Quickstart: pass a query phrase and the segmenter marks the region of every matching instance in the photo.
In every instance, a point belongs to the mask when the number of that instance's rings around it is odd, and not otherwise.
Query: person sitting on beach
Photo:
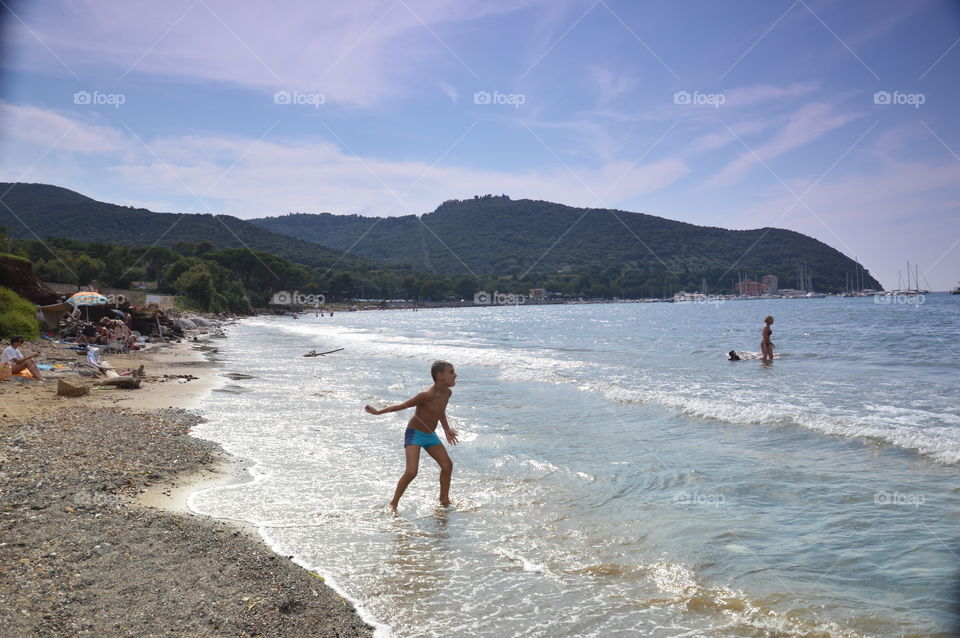
[[[731,350],[728,354],[729,358],[728,361],[740,361],[741,357],[739,356],[735,350]]]
[[[417,476],[421,449],[426,449],[427,453],[437,462],[440,468],[440,504],[447,507],[450,503],[449,489],[452,476],[453,464],[444,446],[435,433],[438,422],[443,427],[447,441],[452,445],[456,445],[458,441],[456,432],[449,427],[445,412],[457,376],[452,364],[444,361],[435,361],[431,367],[431,375],[435,383],[406,402],[378,410],[369,405],[364,406],[367,412],[376,415],[403,410],[415,406],[415,412],[409,420],[404,436],[405,470],[398,482],[393,499],[390,504],[390,509],[396,512],[400,499],[410,483]]]
[[[774,318],[771,316],[767,316],[764,320],[765,324],[762,330],[761,353],[761,360],[764,362],[772,362],[774,357],[773,351],[774,349],[774,345],[771,340],[772,332],[771,326],[774,322]]]
[[[123,344],[126,348],[130,348],[134,344],[136,340],[129,329],[120,319],[110,321],[110,338]]]
[[[97,328],[91,324],[84,324],[80,330],[75,343],[82,344],[97,344]]]
[[[15,375],[26,369],[33,378],[39,381],[44,380],[36,364],[33,360],[40,355],[40,351],[25,357],[19,348],[23,343],[23,338],[20,336],[14,336],[10,341],[10,345],[0,355],[0,364],[9,363],[11,367],[11,374]]]

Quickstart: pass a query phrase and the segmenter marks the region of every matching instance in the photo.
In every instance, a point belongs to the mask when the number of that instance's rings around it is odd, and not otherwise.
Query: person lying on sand
[[[435,361],[431,367],[431,375],[435,383],[406,402],[378,410],[369,405],[364,406],[367,412],[376,415],[403,410],[412,407],[416,408],[407,425],[404,436],[405,470],[398,482],[393,499],[390,504],[391,511],[396,512],[400,499],[411,482],[417,475],[421,448],[426,449],[427,453],[437,462],[440,468],[440,492],[439,499],[442,506],[450,505],[449,489],[452,476],[453,464],[444,446],[435,433],[438,422],[443,427],[447,441],[452,445],[456,445],[458,441],[456,432],[450,428],[445,414],[445,410],[457,377],[453,365],[444,361]]]
[[[19,348],[23,343],[23,338],[20,336],[14,336],[11,340],[9,345],[0,355],[0,364],[5,363],[9,363],[11,367],[11,374],[16,375],[25,369],[29,371],[33,378],[40,381],[44,380],[36,364],[33,360],[40,355],[40,351],[25,357]]]

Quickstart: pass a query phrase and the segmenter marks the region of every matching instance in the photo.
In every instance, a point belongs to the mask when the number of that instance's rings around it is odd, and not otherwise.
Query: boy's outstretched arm
[[[423,393],[421,393],[402,403],[378,410],[369,405],[365,405],[365,410],[369,413],[375,415],[380,415],[386,413],[399,411],[417,406],[422,402]]]
[[[456,431],[450,428],[447,421],[446,416],[444,411],[440,416],[439,420],[444,430],[447,441],[452,445],[456,445],[458,443],[458,439]]]

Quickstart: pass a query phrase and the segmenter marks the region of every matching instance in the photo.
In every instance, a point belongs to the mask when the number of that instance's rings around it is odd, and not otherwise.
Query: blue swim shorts
[[[442,444],[438,436],[434,433],[427,433],[411,428],[406,428],[404,436],[404,447],[412,445],[417,445],[426,448]]]

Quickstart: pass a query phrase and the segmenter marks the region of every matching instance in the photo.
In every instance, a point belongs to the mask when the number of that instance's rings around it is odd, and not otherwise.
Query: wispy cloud
[[[723,106],[727,108],[743,107],[776,100],[785,100],[805,96],[817,91],[820,87],[820,82],[807,82],[781,86],[770,84],[763,84],[740,87],[721,91],[725,99]]]
[[[606,67],[590,67],[589,73],[598,90],[597,100],[601,106],[605,106],[634,89],[639,83],[632,73],[620,71],[616,71]]]
[[[40,146],[48,146],[57,141],[57,147],[60,151],[99,154],[106,154],[129,150],[132,146],[122,133],[108,125],[92,123],[53,111],[32,106],[18,106],[0,101],[0,119],[3,123],[7,136]]]
[[[450,98],[451,102],[455,104],[459,102],[459,93],[457,89],[452,85],[444,81],[440,81],[439,85],[442,91]]]
[[[760,163],[768,161],[804,146],[845,125],[861,117],[862,113],[849,111],[845,112],[839,111],[833,104],[819,102],[804,106],[790,116],[784,126],[770,139],[754,145],[752,140],[748,140],[749,149],[745,149],[718,173],[706,182],[709,186],[720,187],[732,185],[743,179],[746,174]]]
[[[147,153],[123,132],[105,126],[89,127],[86,132],[65,150],[79,160],[101,156],[102,145],[124,151],[88,167],[89,174],[112,175],[117,183],[142,193],[143,201],[195,201],[190,193],[207,193],[192,212],[212,210],[248,217],[279,214],[293,211],[350,213],[361,212],[374,215],[418,214],[428,212],[450,197],[464,197],[491,192],[585,206],[598,206],[594,193],[606,193],[606,205],[619,206],[634,197],[664,189],[689,172],[682,159],[670,158],[635,165],[621,160],[577,169],[579,180],[573,180],[565,167],[522,171],[488,170],[447,164],[431,168],[427,162],[354,156],[338,145],[322,139],[276,139],[259,141],[255,153],[245,154],[253,140],[240,136],[208,135],[174,136],[145,140],[151,152]],[[69,127],[71,118],[35,108],[4,105],[5,112],[36,123],[50,121]],[[35,181],[45,180],[43,165],[34,170]],[[411,184],[416,184],[399,203],[393,193],[405,193]],[[25,141],[43,142],[28,135]]]
[[[117,3],[106,0],[87,0],[81,6],[60,0],[43,10],[26,11],[26,20],[33,31],[45,41],[56,43],[56,52],[76,66],[81,77],[92,68],[114,70],[118,82],[127,75],[149,75],[170,80],[216,82],[267,92],[283,89],[324,93],[328,102],[370,107],[404,91],[424,68],[434,68],[440,60],[449,60],[452,50],[443,38],[433,37],[444,26],[515,11],[544,0],[513,2],[494,0],[463,2],[452,0],[373,0],[365,2],[323,4],[322,11],[312,3],[284,0],[265,5],[217,0],[184,0],[160,3]],[[23,65],[56,73],[56,60],[45,51],[23,58]],[[12,38],[24,50],[30,49],[35,38],[23,28],[13,27]],[[392,54],[401,47],[404,55]]]

